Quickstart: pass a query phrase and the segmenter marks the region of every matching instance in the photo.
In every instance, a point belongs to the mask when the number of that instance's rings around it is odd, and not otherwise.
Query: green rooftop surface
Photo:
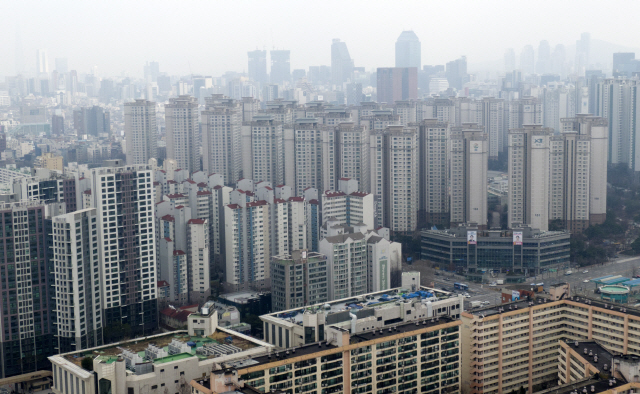
[[[191,353],[181,353],[161,358],[159,358],[152,361],[155,363],[165,363],[175,361],[195,356]]]

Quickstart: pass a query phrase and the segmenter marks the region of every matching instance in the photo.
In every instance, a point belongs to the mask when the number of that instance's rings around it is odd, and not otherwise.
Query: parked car
[[[590,280],[586,279],[582,282],[585,283],[589,283],[589,281]]]
[[[588,273],[589,271],[588,270],[584,270],[583,273]]]

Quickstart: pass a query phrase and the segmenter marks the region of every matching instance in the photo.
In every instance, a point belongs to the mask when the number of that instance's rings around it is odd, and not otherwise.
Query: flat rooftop
[[[614,355],[595,341],[584,341],[580,342],[572,341],[566,341],[566,343],[571,349],[579,354],[583,358],[600,371],[604,371],[604,367],[605,363],[610,369],[613,364],[612,360]],[[597,356],[597,361],[595,361],[595,356]]]
[[[82,359],[86,357],[99,358],[102,362],[109,363],[115,362],[124,349],[137,353],[144,361],[145,357],[145,350],[151,344],[168,352],[168,345],[175,339],[185,343],[189,342],[193,342],[197,345],[192,347],[189,353],[182,353],[171,355],[153,360],[155,364],[174,361],[195,356],[202,360],[212,358],[219,357],[212,355],[207,356],[196,353],[197,349],[207,344],[229,344],[239,348],[244,351],[250,349],[261,346],[258,344],[250,341],[242,337],[223,331],[218,330],[208,337],[190,336],[184,331],[176,331],[149,337],[139,338],[106,345],[99,347],[63,354],[62,357],[80,367]],[[231,342],[225,340],[229,337],[233,338]]]
[[[333,301],[323,304],[317,304],[303,308],[298,308],[264,315],[289,321],[301,325],[303,321],[303,315],[305,311],[318,312],[328,311],[328,315],[340,312],[352,310],[358,310],[374,308],[387,308],[396,307],[396,301],[404,300],[407,297],[418,300],[428,300],[433,302],[450,298],[452,293],[422,286],[420,288],[421,295],[401,288],[396,288]],[[431,293],[431,297],[425,296]]]

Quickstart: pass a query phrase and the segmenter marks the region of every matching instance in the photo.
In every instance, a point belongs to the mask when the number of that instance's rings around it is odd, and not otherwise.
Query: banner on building
[[[513,245],[522,245],[522,241],[523,233],[514,231],[513,234]]]
[[[477,243],[477,231],[468,231],[467,234],[467,241],[469,245],[476,245]]]

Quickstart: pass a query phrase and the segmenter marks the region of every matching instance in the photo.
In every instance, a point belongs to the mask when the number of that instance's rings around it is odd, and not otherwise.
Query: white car
[[[585,283],[589,283],[589,281],[590,280],[586,279],[582,282]]]
[[[467,293],[465,293],[464,296],[466,298],[471,298],[471,296]]]
[[[588,273],[589,271],[588,270],[584,270],[583,273]]]

